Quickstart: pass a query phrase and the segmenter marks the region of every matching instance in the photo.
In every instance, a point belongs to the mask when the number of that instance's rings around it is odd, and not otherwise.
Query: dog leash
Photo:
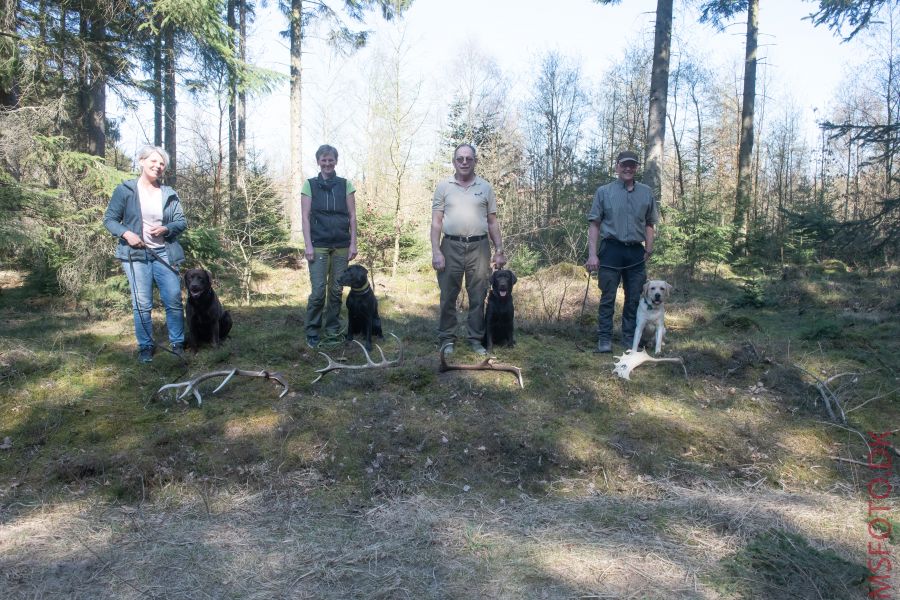
[[[181,277],[180,276],[179,272],[162,258],[161,256],[152,249],[145,246],[144,250],[153,256],[153,257],[169,270],[177,276]]]

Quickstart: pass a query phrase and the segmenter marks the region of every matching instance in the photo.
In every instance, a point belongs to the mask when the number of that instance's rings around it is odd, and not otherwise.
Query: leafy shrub
[[[744,283],[742,287],[742,295],[732,301],[732,305],[739,308],[744,307],[761,308],[766,305],[766,296],[764,286],[759,280],[753,279]]]
[[[539,266],[540,260],[540,254],[524,243],[516,245],[509,258],[509,268],[515,272],[520,277],[529,276],[536,272]]]

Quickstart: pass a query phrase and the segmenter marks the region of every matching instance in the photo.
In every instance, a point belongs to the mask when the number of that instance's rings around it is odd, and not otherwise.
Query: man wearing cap
[[[655,229],[659,217],[658,208],[650,187],[634,180],[638,164],[638,155],[631,151],[622,151],[617,157],[615,171],[619,179],[600,187],[596,191],[588,217],[590,223],[588,232],[589,254],[585,267],[590,272],[599,270],[598,279],[601,296],[598,314],[598,340],[596,352],[605,353],[612,351],[613,316],[618,285],[622,282],[625,295],[622,319],[622,341],[625,348],[631,348],[636,322],[636,314],[642,288],[646,278],[645,262],[653,252]]]
[[[439,340],[442,347],[455,342],[457,326],[456,301],[461,289],[464,276],[468,300],[468,342],[477,354],[485,355],[486,351],[481,343],[484,333],[484,302],[488,290],[491,267],[490,239],[494,247],[493,263],[500,269],[506,263],[497,216],[497,203],[491,184],[474,173],[477,160],[475,148],[469,144],[460,144],[453,152],[454,175],[438,184],[433,197],[431,231],[431,242],[434,268],[437,272],[440,294]]]

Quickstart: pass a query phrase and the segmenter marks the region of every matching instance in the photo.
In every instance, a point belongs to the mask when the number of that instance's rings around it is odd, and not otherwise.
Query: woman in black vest
[[[336,175],[335,169],[338,161],[338,152],[333,146],[321,145],[316,152],[316,159],[320,169],[319,176],[306,180],[301,194],[302,224],[306,258],[308,262],[311,286],[305,325],[308,347],[315,348],[319,345],[324,311],[324,337],[338,337],[341,332],[340,314],[342,287],[337,280],[347,267],[349,261],[357,256],[357,230],[355,200],[355,188],[351,182]]]

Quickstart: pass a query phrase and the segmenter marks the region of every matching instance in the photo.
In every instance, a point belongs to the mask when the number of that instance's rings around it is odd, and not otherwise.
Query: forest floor
[[[250,306],[239,306],[225,286],[218,289],[235,320],[233,335],[222,347],[188,355],[188,363],[160,353],[149,366],[137,363],[126,287],[113,307],[75,306],[34,293],[21,273],[0,272],[0,598],[768,598],[865,599],[867,587],[869,481],[884,474],[900,489],[899,468],[877,471],[867,467],[867,433],[900,428],[900,271],[853,272],[834,262],[749,281],[729,273],[676,282],[667,313],[668,342],[662,354],[684,358],[688,377],[674,364],[642,364],[626,382],[612,375],[614,356],[592,354],[598,290],[575,265],[560,265],[520,279],[516,287],[518,345],[494,352],[500,361],[523,368],[524,390],[508,372],[439,372],[434,274],[422,269],[375,281],[385,329],[403,340],[404,362],[390,369],[333,372],[312,383],[326,359],[305,346],[303,328],[308,281],[305,269],[264,272]],[[201,384],[202,406],[155,394],[161,385],[232,367],[282,372],[291,389],[282,399],[274,382],[238,377],[213,396],[218,379]],[[816,382],[825,382],[846,413],[846,423],[831,423]],[[364,359],[357,345],[342,345],[326,352],[359,363]],[[161,310],[154,311],[156,339],[166,340]],[[898,524],[896,493],[882,513]],[[388,358],[396,356],[397,344],[390,337],[383,345]],[[452,362],[475,362],[461,346]],[[900,588],[900,569],[894,569],[890,595]],[[885,545],[898,558],[895,530]]]

